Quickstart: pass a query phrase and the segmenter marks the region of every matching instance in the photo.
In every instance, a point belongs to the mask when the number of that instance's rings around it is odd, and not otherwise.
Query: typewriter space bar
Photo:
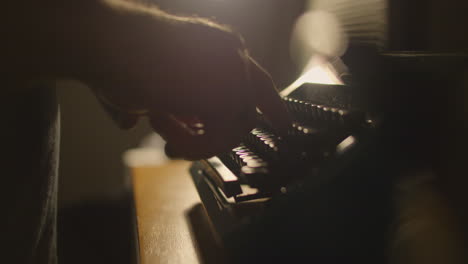
[[[242,193],[238,177],[231,172],[223,163],[218,157],[214,157],[209,159],[200,161],[204,166],[204,171],[206,175],[215,185],[221,189],[226,197],[232,197],[241,193]]]

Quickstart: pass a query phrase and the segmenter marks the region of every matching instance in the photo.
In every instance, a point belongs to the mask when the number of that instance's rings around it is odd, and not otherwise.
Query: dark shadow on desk
[[[83,263],[92,264],[101,264],[105,263],[122,264],[132,264],[137,263],[136,240],[134,234],[135,233],[133,220],[134,216],[133,201],[130,195],[118,199],[109,201],[92,201],[83,203],[60,209],[58,217],[58,251],[59,263],[64,264],[79,264]]]
[[[214,230],[207,214],[202,204],[197,204],[186,212],[186,217],[189,227],[192,239],[197,252],[200,263],[205,264],[227,264],[229,263],[224,250],[221,244],[215,235]]]

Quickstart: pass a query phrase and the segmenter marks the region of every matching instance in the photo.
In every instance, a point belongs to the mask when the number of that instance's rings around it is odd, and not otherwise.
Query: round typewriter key
[[[298,105],[300,113],[299,111],[299,118],[303,120],[306,118],[306,106],[305,101],[299,101],[299,105]]]
[[[248,149],[243,149],[245,150],[241,150],[235,151],[236,154],[240,154],[250,152],[250,150]]]
[[[247,166],[251,168],[256,168],[267,167],[268,165],[268,163],[266,162],[258,161],[255,160],[247,162]]]
[[[310,114],[313,119],[317,119],[318,117],[318,113],[317,115],[318,109],[317,105],[313,104],[311,104],[310,107]]]
[[[340,116],[340,122],[346,122],[346,120],[347,120],[349,116],[349,112],[346,110],[339,110],[338,112]]]
[[[321,105],[317,105],[316,117],[319,119],[322,119],[323,121],[323,106]]]
[[[235,156],[239,157],[244,154],[246,153],[235,153]]]
[[[312,128],[308,127],[303,127],[302,132],[305,134],[314,134],[312,133],[316,132],[316,130]]]
[[[332,109],[328,107],[324,107],[323,109],[324,113],[324,118],[327,120],[333,120],[333,114]]]
[[[297,127],[294,131],[294,135],[297,136],[302,135],[302,131],[298,128]]]
[[[241,172],[247,175],[256,174],[266,174],[268,173],[268,169],[266,168],[256,168],[245,166],[244,165],[241,169]]]
[[[286,97],[283,98],[283,99],[285,103],[286,107],[289,113],[290,112],[292,111],[291,101],[290,103],[290,98]]]
[[[332,108],[330,109],[331,113],[331,120],[336,121],[338,121],[339,120],[338,115],[338,109],[336,108]]]
[[[243,153],[248,152],[251,150],[247,148],[244,149],[241,149],[234,152],[237,153]]]
[[[269,151],[274,150],[272,149],[276,147],[276,146],[275,142],[271,141],[267,141],[269,142],[265,142],[266,146],[268,147]]]
[[[256,155],[253,155],[249,156],[245,156],[240,158],[245,162],[249,161],[250,160],[261,160],[261,158]]]
[[[244,162],[242,163],[247,165],[251,163],[254,164],[261,164],[265,163],[265,161],[261,159],[252,159],[248,160],[242,161]]]
[[[278,151],[278,147],[276,146],[275,142],[271,141],[267,142],[266,140],[265,142],[268,149],[267,151],[276,151],[274,152]]]
[[[265,135],[261,134],[255,134],[257,135],[253,135],[252,138],[254,139],[259,138]]]
[[[242,158],[245,157],[251,156],[255,154],[252,152],[244,152],[246,153],[242,153],[238,155],[238,156]]]
[[[248,157],[255,156],[255,153],[253,152],[248,152],[246,153],[242,153],[237,155],[241,158],[245,158]]]
[[[235,152],[238,151],[244,150],[248,149],[244,146],[241,146],[237,147],[233,149],[231,150]]]
[[[300,110],[299,107],[299,100],[295,99],[293,101],[294,105],[294,109],[295,111],[299,111]]]
[[[200,122],[197,122],[189,125],[193,128],[197,128],[200,129],[205,127],[205,126],[204,124]]]
[[[311,113],[311,103],[309,102],[304,102],[303,107],[303,117],[305,121],[307,121],[311,119],[312,118]]]
[[[262,131],[258,129],[253,129],[251,132],[251,134],[256,135],[262,133]]]
[[[244,148],[237,148],[234,150],[232,151],[235,152],[244,152],[250,150],[246,147],[242,147]]]

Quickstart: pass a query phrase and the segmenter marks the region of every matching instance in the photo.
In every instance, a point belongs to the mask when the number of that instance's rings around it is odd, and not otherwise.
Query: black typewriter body
[[[191,175],[218,237],[230,256],[239,263],[287,263],[307,260],[328,263],[385,263],[388,259],[388,245],[394,229],[395,214],[393,189],[400,176],[409,171],[426,166],[444,166],[445,161],[437,155],[456,143],[441,139],[451,138],[447,129],[441,129],[441,124],[450,124],[449,120],[459,115],[453,94],[461,90],[460,75],[466,61],[464,56],[429,54],[402,53],[398,54],[386,54],[383,59],[388,75],[382,75],[381,80],[388,80],[387,85],[396,87],[391,94],[367,93],[362,97],[363,89],[349,85],[305,84],[283,99],[294,121],[287,135],[277,136],[260,113],[257,119],[258,125],[243,141],[240,145],[229,152],[210,159],[195,162],[191,169]]]
[[[384,232],[389,210],[384,204],[389,204],[389,178],[373,176],[366,164],[379,162],[378,153],[373,153],[375,130],[372,120],[366,119],[366,113],[353,105],[353,97],[349,86],[308,84],[283,100],[294,119],[294,123],[287,135],[279,136],[274,133],[265,120],[259,115],[257,128],[251,131],[241,144],[229,152],[210,159],[194,163],[191,172],[201,198],[216,231],[225,247],[242,262],[244,257],[252,262],[261,260],[275,263],[284,257],[284,261],[298,260],[310,253],[323,260],[336,255],[323,249],[336,249],[343,234],[351,232],[347,237],[372,235],[367,240],[376,246],[380,243],[375,235]],[[366,256],[380,253],[360,252],[359,247],[364,245],[353,245],[353,241],[341,241],[351,254]],[[359,171],[359,175],[347,175],[341,170],[348,170],[349,174]],[[323,212],[324,207],[330,207],[338,210]],[[315,242],[329,244],[325,246],[309,244]],[[327,227],[335,229],[328,234]],[[335,223],[323,223],[339,220]]]
[[[389,29],[384,40],[354,31],[356,24],[367,23],[364,15],[344,26],[349,26],[351,39],[349,49],[341,58],[349,68],[351,78],[343,85],[305,84],[283,99],[294,121],[287,135],[277,135],[260,113],[257,119],[257,127],[234,149],[211,159],[195,162],[191,168],[191,173],[197,189],[219,239],[235,263],[388,263],[388,248],[395,229],[394,187],[401,177],[411,171],[429,167],[437,171],[449,167],[451,162],[442,153],[463,153],[458,141],[463,130],[460,125],[464,119],[462,98],[467,61],[467,54],[433,52],[418,46],[422,39],[412,37],[399,20],[398,13],[410,17],[409,8],[399,10],[403,4],[417,8],[417,4],[406,4],[402,1],[375,1],[380,3],[389,2],[390,14],[385,22]],[[367,1],[340,1],[347,4],[336,5],[338,17],[342,18],[354,13],[348,11]]]

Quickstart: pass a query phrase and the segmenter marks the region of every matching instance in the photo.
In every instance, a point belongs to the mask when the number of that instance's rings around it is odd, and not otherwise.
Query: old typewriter
[[[388,242],[391,238],[395,216],[392,192],[397,178],[409,170],[431,164],[446,164],[444,158],[433,157],[457,144],[450,140],[448,129],[441,129],[442,124],[455,124],[451,120],[460,118],[461,113],[456,98],[462,87],[461,81],[468,57],[457,53],[436,53],[421,46],[437,36],[426,30],[424,40],[409,34],[411,30],[406,27],[428,24],[429,18],[406,25],[401,23],[401,17],[408,19],[420,3],[407,3],[403,1],[330,1],[327,10],[340,18],[350,38],[348,50],[340,59],[349,69],[350,77],[341,85],[304,83],[282,99],[294,121],[287,135],[277,135],[259,112],[257,118],[257,127],[248,134],[240,145],[228,152],[209,159],[195,162],[191,168],[191,175],[219,240],[236,263],[295,263],[304,261],[322,263],[386,263],[388,259]],[[367,5],[387,5],[389,12],[378,20],[385,26],[375,31],[375,17],[361,12],[374,10]]]

